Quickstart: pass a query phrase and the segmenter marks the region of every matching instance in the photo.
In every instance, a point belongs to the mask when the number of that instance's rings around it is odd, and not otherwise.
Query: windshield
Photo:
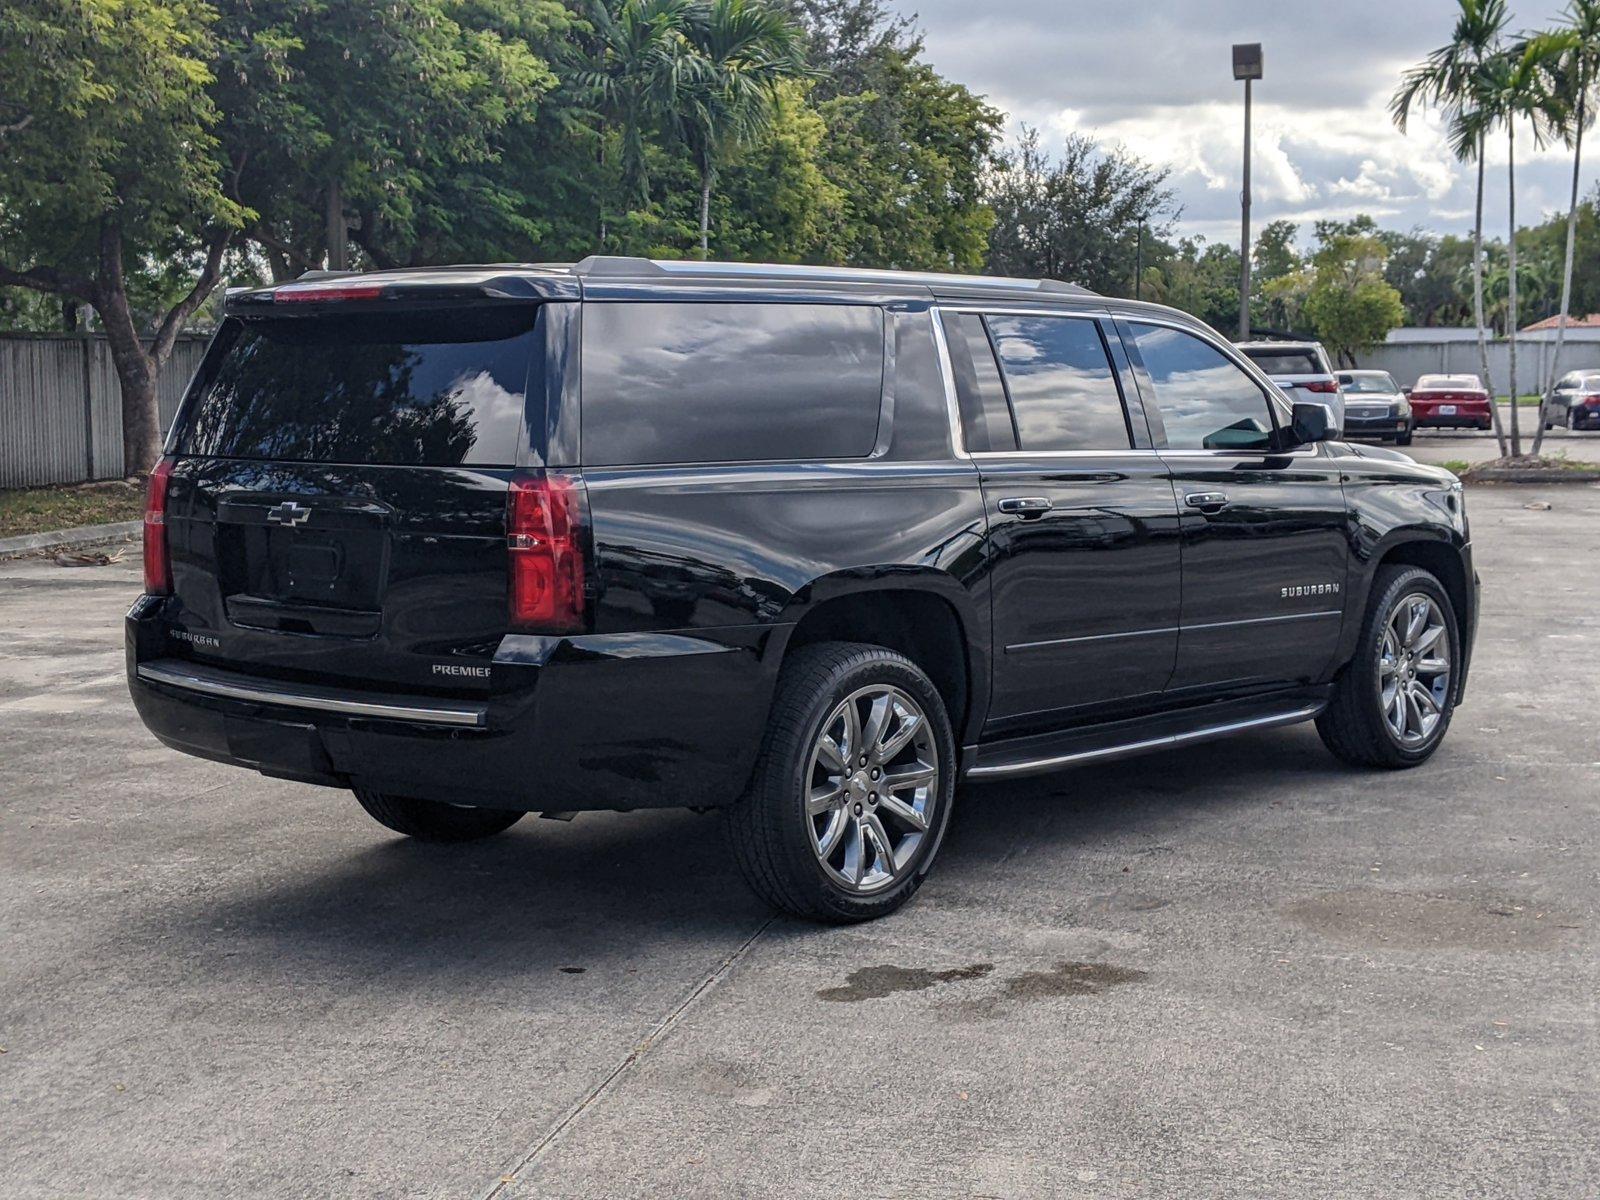
[[[1393,394],[1400,390],[1391,376],[1385,375],[1340,375],[1340,384],[1346,393]]]
[[[233,321],[225,326],[209,358],[203,388],[188,415],[179,452],[199,456],[289,461],[399,465],[516,465],[530,367],[536,347],[536,309],[477,308],[451,312],[344,315]]]

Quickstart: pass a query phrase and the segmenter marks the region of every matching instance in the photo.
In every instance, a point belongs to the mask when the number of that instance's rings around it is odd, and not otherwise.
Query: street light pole
[[[1233,46],[1233,60],[1234,78],[1245,83],[1242,209],[1239,339],[1246,342],[1250,337],[1251,255],[1252,82],[1263,78],[1263,57],[1261,44],[1239,44]]]
[[[1141,216],[1138,223],[1136,250],[1136,263],[1135,296],[1136,301],[1142,300],[1142,283],[1145,219]]]

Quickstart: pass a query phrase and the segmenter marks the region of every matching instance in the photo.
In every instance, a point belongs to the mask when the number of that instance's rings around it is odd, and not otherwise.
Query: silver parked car
[[[1401,387],[1389,373],[1379,370],[1356,370],[1341,373],[1337,376],[1345,403],[1344,431],[1348,437],[1373,437],[1403,445],[1412,444],[1415,427],[1410,404]]]
[[[1573,430],[1600,428],[1600,372],[1589,370],[1573,371],[1562,377],[1551,391],[1544,404],[1544,427],[1547,431],[1556,425]]]
[[[1328,354],[1320,343],[1313,341],[1270,340],[1240,343],[1237,348],[1255,363],[1284,391],[1291,403],[1302,402],[1317,403],[1329,410],[1333,431],[1343,432],[1345,425],[1345,400]]]

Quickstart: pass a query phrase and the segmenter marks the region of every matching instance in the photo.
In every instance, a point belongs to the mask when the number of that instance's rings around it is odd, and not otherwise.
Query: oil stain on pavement
[[[941,984],[984,978],[993,971],[993,963],[977,963],[941,971],[885,965],[862,968],[851,972],[842,986],[821,989],[817,994],[820,999],[832,1002],[856,1002],[884,998],[895,993],[927,990]]]

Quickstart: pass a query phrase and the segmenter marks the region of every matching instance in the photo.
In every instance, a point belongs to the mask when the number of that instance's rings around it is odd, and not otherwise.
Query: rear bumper
[[[265,678],[183,658],[181,643],[168,643],[158,602],[145,597],[127,615],[126,644],[130,692],[140,717],[159,741],[183,752],[256,770],[273,777],[337,787],[360,786],[407,796],[528,811],[561,811],[719,805],[734,801],[747,783],[761,739],[776,673],[767,653],[783,626],[740,627],[685,635],[642,634],[559,637],[508,636],[495,657],[492,690],[473,696],[409,696]]]
[[[1413,417],[1417,428],[1449,428],[1478,427],[1492,424],[1491,411],[1487,403],[1479,404],[1457,404],[1455,413],[1441,413],[1436,406],[1419,407],[1413,404]]]

